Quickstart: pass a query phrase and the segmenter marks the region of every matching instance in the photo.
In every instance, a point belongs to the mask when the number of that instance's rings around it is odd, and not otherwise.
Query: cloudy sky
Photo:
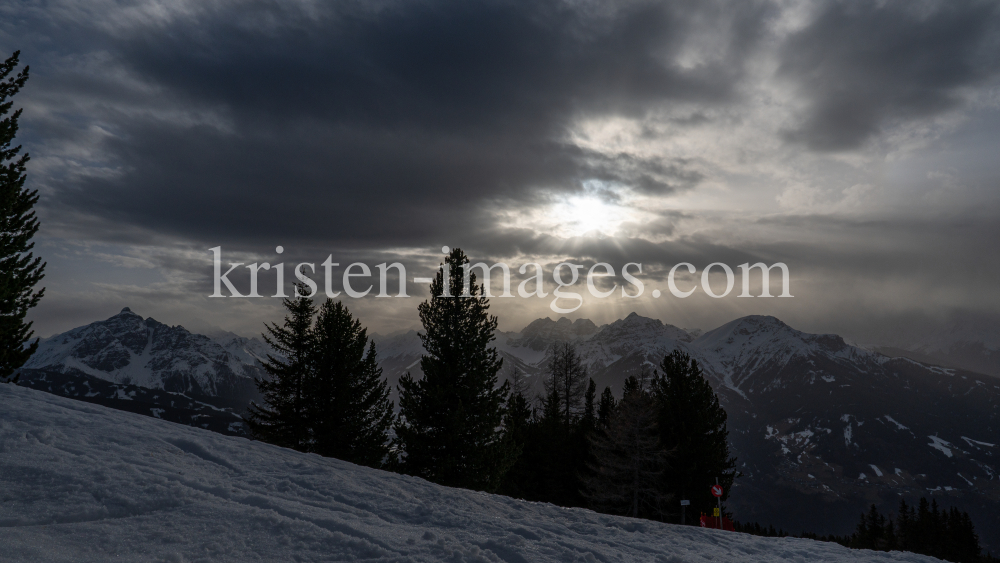
[[[475,260],[553,265],[642,262],[645,292],[640,298],[589,298],[572,316],[608,322],[634,311],[683,327],[708,329],[744,314],[772,314],[805,331],[840,333],[857,340],[883,340],[967,314],[993,324],[1000,316],[1000,158],[1000,6],[993,2],[736,2],[372,0],[366,2],[15,0],[0,4],[0,56],[18,50],[32,77],[14,103],[24,109],[19,140],[30,154],[29,184],[40,192],[38,250],[47,262],[46,297],[31,316],[43,336],[112,315],[124,306],[167,323],[259,333],[262,321],[280,319],[280,299],[212,299],[212,247],[222,246],[224,262],[284,261],[289,272],[298,262],[355,262],[403,261],[410,277],[431,275],[445,245],[460,247]],[[665,273],[677,262],[738,264],[758,261],[789,265],[793,298],[736,298],[709,298],[701,288],[685,300],[666,292]],[[419,326],[415,309],[426,288],[410,284],[411,299],[365,297],[347,305],[380,333]],[[503,329],[512,330],[551,312],[549,299],[493,299]],[[273,286],[273,272],[262,272],[261,287]],[[678,282],[692,288],[701,272]],[[246,269],[233,282],[246,289]],[[713,275],[717,292],[726,281]]]

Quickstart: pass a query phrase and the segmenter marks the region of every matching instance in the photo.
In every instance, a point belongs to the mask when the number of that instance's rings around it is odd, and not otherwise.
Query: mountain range
[[[851,345],[839,336],[803,333],[770,316],[742,317],[703,334],[634,314],[601,327],[585,319],[537,319],[519,332],[498,332],[494,343],[504,360],[503,377],[509,377],[515,369],[523,373],[534,396],[541,392],[553,342],[572,342],[600,391],[607,385],[617,394],[627,376],[655,370],[665,355],[678,348],[697,360],[729,415],[730,446],[741,474],[728,504],[739,520],[764,522],[793,532],[850,533],[860,512],[872,503],[891,515],[901,498],[910,502],[926,496],[971,512],[985,545],[1000,549],[1000,480],[997,476],[1000,438],[1000,379],[971,371],[934,365]],[[262,376],[261,362],[269,352],[264,342],[228,334],[211,338],[145,319],[126,309],[114,317],[46,339],[21,373],[22,384],[94,402],[116,401],[136,413],[145,408],[167,420],[211,427],[226,433],[241,434],[238,413],[254,395],[253,378]],[[393,387],[404,372],[420,375],[419,361],[423,350],[416,330],[387,337],[374,335],[384,376]],[[167,396],[180,414],[163,411]]]

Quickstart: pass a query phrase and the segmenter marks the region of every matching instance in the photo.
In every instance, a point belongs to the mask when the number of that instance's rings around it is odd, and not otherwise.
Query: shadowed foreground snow
[[[0,561],[501,561],[656,561],[671,562],[736,561],[934,561],[921,555],[851,551],[836,545],[805,540],[765,538],[609,516],[438,486],[422,480],[374,470],[59,397],[10,385],[0,385]]]

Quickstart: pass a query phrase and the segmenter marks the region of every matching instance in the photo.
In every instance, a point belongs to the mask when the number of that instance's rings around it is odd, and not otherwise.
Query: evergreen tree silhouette
[[[552,357],[549,367],[549,379],[545,382],[547,391],[557,390],[561,400],[560,409],[565,427],[569,429],[581,413],[581,409],[587,387],[587,372],[571,343],[557,343],[552,346]]]
[[[32,256],[34,244],[31,240],[38,230],[39,224],[33,209],[38,200],[37,191],[25,188],[28,153],[19,156],[21,146],[11,146],[18,131],[21,108],[9,114],[13,104],[12,98],[24,85],[28,79],[29,67],[25,66],[21,71],[11,76],[18,65],[20,51],[16,51],[0,65],[0,382],[13,382],[17,379],[15,372],[37,351],[38,339],[33,340],[32,323],[24,321],[28,310],[36,306],[44,294],[44,288],[35,291],[35,286],[42,280],[45,266],[40,257]]]
[[[653,390],[659,409],[658,424],[662,446],[673,452],[671,466],[664,471],[661,482],[662,495],[691,500],[690,513],[710,513],[717,503],[710,493],[710,487],[718,481],[724,488],[723,502],[728,498],[733,481],[737,475],[735,468],[736,459],[730,456],[727,440],[728,432],[726,425],[727,416],[711,386],[704,378],[698,364],[685,353],[676,350],[662,360],[660,367],[661,372],[654,380]]]
[[[527,396],[527,386],[521,373],[515,369],[511,379],[511,390],[504,419],[505,438],[512,444],[517,458],[511,468],[504,477],[499,493],[516,498],[531,498],[537,493],[537,461],[539,453],[534,438],[535,430],[532,419],[533,410]]]
[[[607,428],[612,413],[616,405],[616,400],[609,386],[605,388],[601,395],[598,407],[598,425],[602,428]]]
[[[672,495],[662,491],[661,480],[667,464],[667,453],[661,446],[657,428],[657,411],[655,400],[642,380],[630,375],[624,387],[623,398],[614,410],[607,429],[594,435],[591,439],[593,459],[589,473],[584,478],[584,495],[595,509],[608,513],[662,520]]]
[[[504,439],[501,428],[509,384],[497,385],[497,374],[503,362],[491,345],[498,321],[488,313],[489,305],[473,273],[469,273],[469,295],[463,295],[463,278],[470,260],[456,247],[446,258],[431,285],[431,298],[417,307],[425,331],[420,336],[426,353],[421,358],[422,379],[416,380],[408,372],[400,380],[400,417],[395,427],[398,443],[405,457],[401,461],[403,471],[443,485],[490,491],[496,490],[515,458],[511,444]]]
[[[283,304],[288,313],[282,325],[271,323],[267,325],[264,339],[280,356],[269,355],[263,367],[269,377],[256,379],[257,386],[263,397],[263,404],[251,403],[248,409],[247,423],[253,437],[269,443],[302,451],[311,451],[313,437],[309,427],[307,403],[307,386],[313,368],[311,358],[314,345],[313,318],[316,312],[316,307],[311,299],[304,297],[283,299]]]
[[[968,513],[959,511],[955,506],[943,511],[934,499],[929,503],[926,498],[921,498],[916,510],[901,499],[895,522],[878,512],[876,506],[872,504],[867,514],[862,514],[855,532],[846,543],[853,548],[887,551],[898,550],[934,556],[944,560],[960,563],[990,560],[981,558],[981,546]]]
[[[596,399],[596,384],[593,379],[589,379],[584,398],[584,409],[580,424],[582,432],[588,433],[597,427],[597,418],[595,401]]]
[[[313,451],[323,456],[336,458],[371,467],[381,467],[389,452],[388,432],[393,420],[393,405],[389,398],[389,387],[382,378],[374,343],[369,343],[367,332],[342,303],[327,299],[320,308],[313,332],[313,354],[310,361],[312,367],[306,387],[309,422],[313,439]]]

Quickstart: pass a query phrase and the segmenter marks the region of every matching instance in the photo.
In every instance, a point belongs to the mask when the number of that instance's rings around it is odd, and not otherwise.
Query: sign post
[[[681,499],[680,504],[682,508],[682,514],[681,525],[685,525],[686,507],[690,505],[690,500],[682,500]]]
[[[717,518],[718,528],[722,529],[721,497],[723,494],[723,488],[718,483],[718,477],[716,477],[716,485],[711,487],[711,494],[717,498],[717,507],[715,510],[715,515]]]

